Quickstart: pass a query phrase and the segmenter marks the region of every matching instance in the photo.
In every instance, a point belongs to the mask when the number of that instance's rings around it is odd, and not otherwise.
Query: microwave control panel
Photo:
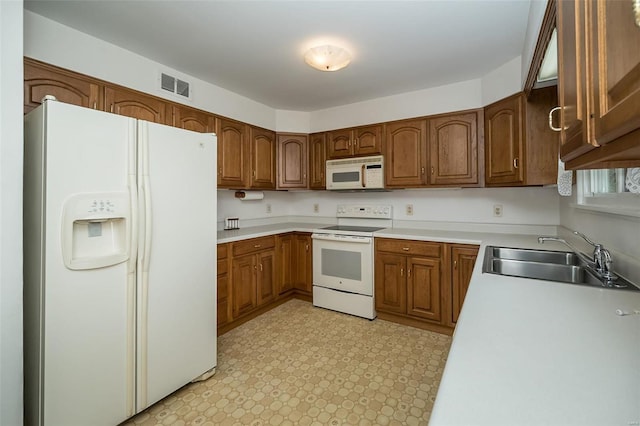
[[[365,204],[359,205],[337,205],[337,217],[350,218],[369,218],[392,219],[392,206],[390,205]]]

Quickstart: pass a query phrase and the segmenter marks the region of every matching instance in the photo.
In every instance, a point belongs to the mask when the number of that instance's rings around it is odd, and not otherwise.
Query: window
[[[630,214],[634,216],[640,216],[640,168],[618,168],[614,169],[584,170],[578,171],[578,204],[587,208],[592,208],[596,210],[608,211],[613,213]]]

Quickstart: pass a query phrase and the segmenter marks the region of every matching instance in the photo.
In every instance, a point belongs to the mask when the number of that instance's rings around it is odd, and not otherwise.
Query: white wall
[[[481,96],[481,81],[476,79],[418,91],[395,95],[317,111],[311,112],[311,131],[313,132],[354,126],[441,113],[482,107]]]
[[[582,232],[596,242],[602,244],[613,253],[614,265],[614,270],[634,282],[640,283],[640,218],[586,210],[576,208],[576,188],[574,184],[573,197],[561,197],[560,206],[560,224],[567,229],[563,236],[571,239],[586,253],[591,253],[593,249],[579,239],[573,239],[569,230],[576,230]],[[611,207],[615,207],[614,201]]]
[[[24,15],[24,55],[48,63],[82,73],[117,84],[225,116],[270,129],[276,129],[276,113],[274,109],[214,85],[184,74],[134,53],[25,10]],[[159,73],[165,71],[192,83],[193,102],[186,102],[160,89],[157,81]]]
[[[0,425],[21,425],[23,420],[23,363],[22,314],[22,173],[23,168],[22,83],[23,78],[22,53],[22,27],[23,5],[22,0],[2,0],[0,4]]]
[[[294,111],[276,110],[252,100],[185,74],[131,52],[28,11],[25,11],[24,52],[26,56],[174,101],[259,126],[284,132],[299,132],[306,133],[468,109],[479,108],[502,97],[510,95],[521,89],[520,57],[514,58],[482,78],[370,100],[309,113]],[[192,83],[193,99],[190,103],[157,88],[157,77],[161,71],[169,72]]]
[[[521,61],[520,57],[516,57],[484,76],[481,81],[482,93],[482,105],[485,106],[503,98],[509,96],[522,90],[521,69]]]
[[[296,192],[264,191],[265,199],[258,201],[244,201],[234,198],[234,191],[218,190],[218,217],[220,221],[229,216],[240,218],[241,222],[251,219],[273,218],[281,216],[305,216],[311,218],[335,218],[336,204],[365,203],[383,203],[392,205],[394,210],[393,219],[403,221],[427,221],[445,223],[463,222],[467,223],[486,224],[548,225],[555,226],[560,223],[558,195],[555,188],[490,188],[394,190],[390,192],[340,193],[325,191],[308,191]],[[503,208],[503,217],[493,217],[493,204],[501,204]],[[406,216],[405,211],[406,204],[413,204],[414,216]],[[320,206],[320,213],[314,213],[312,207],[317,202]],[[272,214],[266,213],[266,204],[271,204]]]

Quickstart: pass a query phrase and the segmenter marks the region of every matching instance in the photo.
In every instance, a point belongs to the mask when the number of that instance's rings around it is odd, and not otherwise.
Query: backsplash
[[[640,224],[640,217],[634,217],[593,211],[576,208],[576,189],[574,185],[572,197],[560,197],[560,214],[561,236],[572,240],[578,248],[589,254],[594,250],[579,238],[572,239],[571,231],[576,230],[582,232],[594,241],[603,245],[612,252],[614,263],[614,270],[636,283],[640,283]]]
[[[233,190],[218,190],[218,221],[222,222],[226,216],[240,217],[240,224],[247,220],[273,218],[284,216],[308,217],[310,220],[323,217],[334,218],[337,204],[362,203],[385,203],[393,206],[393,220],[398,221],[427,221],[452,223],[456,222],[486,224],[521,225],[548,225],[555,226],[560,224],[559,201],[556,188],[530,187],[532,188],[481,188],[459,189],[426,189],[396,190],[388,192],[358,192],[348,193],[324,191],[264,191],[264,199],[257,201],[241,201],[235,198]],[[501,206],[502,217],[493,216],[495,204]],[[406,204],[413,205],[413,215],[406,215]],[[314,204],[318,205],[318,212],[314,213]],[[266,213],[269,205],[272,213]]]

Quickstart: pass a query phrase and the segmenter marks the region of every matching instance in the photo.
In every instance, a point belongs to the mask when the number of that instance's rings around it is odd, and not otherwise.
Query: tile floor
[[[314,307],[308,302],[292,300],[220,337],[218,343],[218,366],[216,374],[207,381],[188,385],[128,421],[124,425],[347,425],[410,425],[427,424],[451,342],[451,337],[380,320],[371,321]]]

